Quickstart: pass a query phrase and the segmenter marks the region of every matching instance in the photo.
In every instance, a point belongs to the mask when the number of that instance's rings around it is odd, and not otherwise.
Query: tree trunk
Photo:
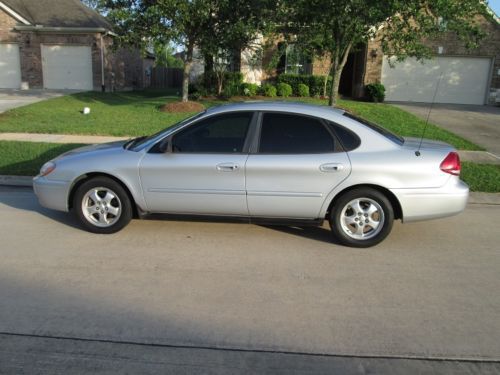
[[[330,90],[329,106],[335,107],[337,102],[339,85],[340,83],[340,79],[343,69],[345,65],[353,43],[349,43],[345,49],[342,54],[340,51],[336,50],[333,57],[331,69],[332,81],[332,86]]]
[[[342,68],[338,66],[332,70],[332,85],[330,89],[329,106],[334,107],[335,107],[337,102],[338,90],[340,82],[340,77],[342,72]]]
[[[184,64],[183,74],[182,97],[182,102],[186,102],[188,101],[189,91],[190,72],[192,67],[193,59],[193,45],[189,44],[187,48]]]

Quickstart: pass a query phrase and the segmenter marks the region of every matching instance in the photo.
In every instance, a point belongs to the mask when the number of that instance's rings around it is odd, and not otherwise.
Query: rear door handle
[[[235,171],[239,169],[239,167],[237,164],[233,163],[221,163],[216,166],[216,169],[219,171],[228,172]]]
[[[320,166],[320,170],[323,172],[336,172],[340,171],[344,169],[344,165],[339,163],[326,163],[328,164],[323,164]]]

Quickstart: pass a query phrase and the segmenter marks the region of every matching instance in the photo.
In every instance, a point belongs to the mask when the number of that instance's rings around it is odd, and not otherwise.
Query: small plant
[[[241,90],[245,96],[256,96],[259,90],[259,86],[257,84],[251,83],[243,83],[242,86],[242,90]]]
[[[385,98],[385,88],[383,84],[379,83],[374,83],[366,85],[366,89],[368,97],[371,101],[376,102],[383,102]]]
[[[270,84],[265,84],[264,86],[263,84],[262,90],[265,96],[270,97],[276,97],[277,93],[277,91],[276,87]]]
[[[309,90],[309,86],[305,85],[307,84],[299,84],[298,87],[298,96],[301,97],[309,97],[310,93]]]
[[[277,95],[281,97],[288,97],[292,95],[292,86],[286,83],[279,83],[277,86]]]

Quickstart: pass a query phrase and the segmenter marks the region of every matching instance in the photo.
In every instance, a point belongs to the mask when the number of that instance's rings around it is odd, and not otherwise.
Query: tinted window
[[[334,151],[334,141],[331,135],[319,120],[305,116],[273,113],[267,113],[263,116],[259,153],[282,154],[328,153]]]
[[[403,145],[404,141],[405,140],[401,137],[382,127],[376,124],[362,118],[356,116],[346,112],[343,115],[360,123],[379,133],[380,134],[394,142],[400,145]]]
[[[252,112],[240,112],[237,113],[215,116],[197,123],[180,132],[173,137],[172,144],[172,148],[173,152],[201,153],[242,153],[252,116]]]
[[[361,142],[359,137],[353,132],[340,125],[330,122],[329,125],[330,125],[345,151],[349,151],[353,150],[359,146]]]

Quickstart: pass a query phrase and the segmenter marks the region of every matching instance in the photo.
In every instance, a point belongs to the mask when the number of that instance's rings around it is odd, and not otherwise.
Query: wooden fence
[[[169,88],[181,88],[182,86],[183,69],[177,68],[157,67],[153,67],[151,73],[151,88],[156,88],[160,89]]]

